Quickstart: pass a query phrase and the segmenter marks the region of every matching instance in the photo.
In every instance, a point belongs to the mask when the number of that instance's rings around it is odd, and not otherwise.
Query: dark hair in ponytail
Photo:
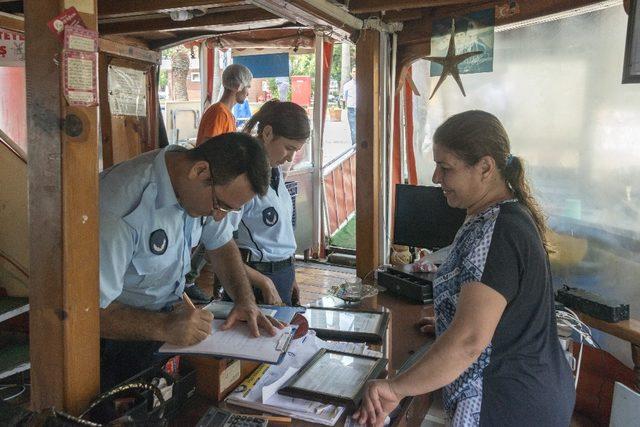
[[[483,156],[489,156],[493,158],[497,168],[514,195],[530,212],[546,251],[551,253],[551,248],[547,238],[547,227],[544,215],[538,203],[532,195],[530,188],[525,176],[523,160],[510,154],[510,142],[506,131],[500,121],[492,114],[478,110],[471,110],[452,116],[436,129],[433,139],[434,143],[442,146],[452,151],[468,165],[475,165]]]
[[[267,102],[248,120],[243,129],[244,132],[251,133],[257,123],[257,134],[261,135],[265,126],[269,125],[272,127],[274,135],[294,140],[305,140],[309,138],[311,132],[309,120],[306,111],[298,104],[291,102],[282,102],[275,99]]]

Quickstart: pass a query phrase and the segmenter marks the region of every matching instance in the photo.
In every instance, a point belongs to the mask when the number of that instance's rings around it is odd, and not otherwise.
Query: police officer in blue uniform
[[[228,329],[241,320],[246,321],[255,336],[259,336],[259,327],[273,335],[279,323],[262,315],[257,306],[237,247],[232,238],[233,228],[230,217],[238,214],[241,207],[256,195],[265,194],[270,182],[269,164],[261,143],[251,136],[241,133],[231,133],[212,138],[193,150],[172,146],[150,152],[105,170],[100,177],[100,301],[102,382],[105,389],[148,367],[162,341],[178,345],[191,345],[201,341],[211,333],[212,313],[195,309],[181,302],[185,284],[185,274],[189,272],[191,249],[202,240],[221,280],[237,304],[224,325]]]
[[[273,100],[266,103],[246,124],[243,130],[250,134],[257,125],[257,137],[263,142],[271,167],[271,178],[269,188],[264,196],[256,196],[242,208],[242,217],[237,227],[237,235],[236,242],[239,248],[248,252],[247,273],[252,284],[263,301],[271,304],[284,303],[288,305],[298,302],[298,289],[295,277],[294,257],[296,249],[296,244],[292,222],[293,208],[291,196],[286,188],[280,166],[287,162],[291,162],[295,153],[303,147],[310,135],[310,124],[305,110],[296,103]]]

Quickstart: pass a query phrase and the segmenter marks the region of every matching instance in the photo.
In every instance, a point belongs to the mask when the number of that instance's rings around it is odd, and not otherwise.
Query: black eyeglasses
[[[215,191],[215,187],[212,175],[210,171],[210,176],[213,205],[213,209],[222,212],[226,214],[231,213],[237,213],[241,212],[241,208],[237,209],[231,208],[225,208],[220,206],[218,197],[217,196]]]

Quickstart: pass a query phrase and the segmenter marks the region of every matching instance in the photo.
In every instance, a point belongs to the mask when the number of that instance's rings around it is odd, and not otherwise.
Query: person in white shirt
[[[351,80],[344,84],[343,89],[343,97],[347,110],[347,115],[350,128],[352,145],[356,143],[356,74],[356,68],[353,68],[351,72]]]
[[[288,76],[286,77],[276,77],[276,82],[278,90],[278,95],[279,99],[285,101],[289,99],[289,89],[290,87],[289,78]]]

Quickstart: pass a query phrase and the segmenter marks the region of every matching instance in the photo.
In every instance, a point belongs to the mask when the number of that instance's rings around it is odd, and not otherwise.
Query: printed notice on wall
[[[64,94],[69,104],[76,106],[84,106],[97,105],[96,65],[96,58],[95,54],[83,53],[75,51],[65,51],[63,56],[64,60]]]
[[[147,104],[146,95],[146,74],[144,71],[110,65],[108,68],[108,85],[109,105],[112,115],[146,116],[146,108]]]
[[[16,67],[24,66],[25,60],[25,37],[21,34],[0,28],[0,66],[18,66]]]
[[[74,7],[79,12],[88,13],[86,14],[91,14],[95,13],[94,0],[65,0],[64,2],[65,8]]]
[[[98,48],[98,33],[78,26],[64,28],[64,47],[65,49],[89,52],[97,52]]]

